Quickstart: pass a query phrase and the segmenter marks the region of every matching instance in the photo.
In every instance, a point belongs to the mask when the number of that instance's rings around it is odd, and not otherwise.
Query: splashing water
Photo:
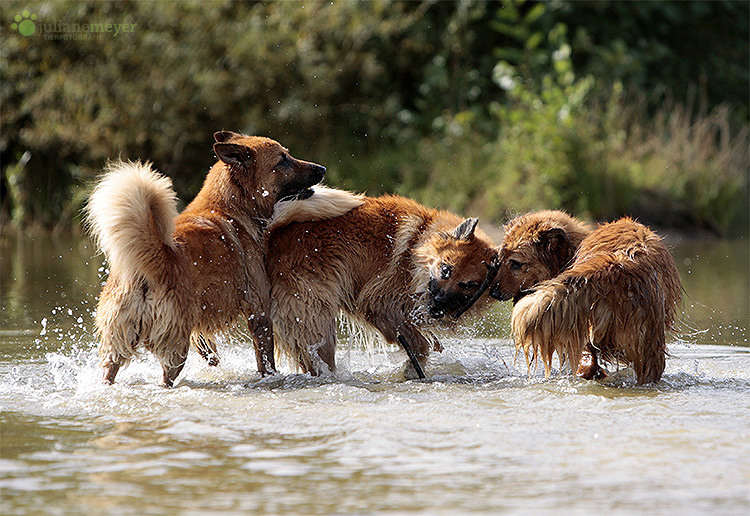
[[[708,326],[685,304],[684,322],[699,333],[681,332],[681,340],[670,340],[666,374],[656,386],[637,386],[631,369],[612,370],[605,382],[586,381],[557,373],[545,380],[542,370],[529,372],[507,339],[509,308],[501,303],[454,337],[442,341],[446,350],[429,358],[425,381],[404,381],[405,353],[394,346],[357,344],[367,337],[342,328],[337,355],[338,373],[314,378],[283,365],[281,374],[263,379],[257,373],[249,334],[239,331],[219,340],[220,366],[211,368],[193,351],[174,389],[160,388],[160,364],[146,352],[118,374],[116,385],[103,386],[92,326],[94,300],[101,283],[96,264],[75,269],[89,260],[80,256],[59,264],[19,260],[12,265],[28,272],[4,273],[0,278],[29,278],[36,269],[44,273],[21,289],[3,282],[0,370],[0,422],[2,430],[0,469],[2,514],[54,513],[59,514],[167,515],[182,514],[434,514],[557,513],[561,506],[574,513],[587,513],[594,507],[609,514],[746,514],[750,463],[749,439],[750,348],[737,346],[747,335],[741,320],[717,310]],[[735,277],[717,285],[725,296],[743,282]],[[693,298],[705,295],[688,283],[686,290]],[[39,260],[61,252],[29,252]]]

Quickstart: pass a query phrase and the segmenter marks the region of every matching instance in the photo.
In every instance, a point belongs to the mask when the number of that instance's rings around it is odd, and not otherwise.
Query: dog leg
[[[103,382],[109,385],[113,384],[116,376],[123,362],[118,361],[116,362],[111,362],[105,366],[104,365]]]
[[[163,366],[163,385],[166,387],[172,387],[175,380],[182,370],[184,366],[184,362],[176,366]]]
[[[336,333],[335,325],[331,324],[323,329],[326,330],[322,340],[318,345],[313,346],[310,350],[310,369],[309,371],[312,376],[318,376],[328,372],[332,373],[336,371],[335,353],[336,341],[335,343]]]
[[[209,366],[217,366],[220,362],[215,341],[214,340],[200,333],[193,333],[191,336],[191,341],[203,359],[207,362]]]
[[[419,330],[404,317],[398,314],[391,313],[387,316],[371,317],[369,321],[382,333],[386,340],[392,343],[399,342],[406,352],[409,358],[410,364],[420,379],[425,377],[423,367],[426,363],[430,352],[431,344],[422,334]],[[407,367],[407,377],[410,376]]]
[[[607,375],[603,368],[599,364],[596,349],[589,343],[584,351],[582,352],[576,375],[584,379],[601,379],[606,377]]]
[[[163,365],[163,385],[166,387],[172,387],[175,380],[184,367],[185,363],[184,361],[176,366],[171,366]]]
[[[163,373],[163,385],[166,387],[172,387],[174,382],[184,367],[187,357],[187,353],[183,354],[185,355],[180,356],[180,361],[177,365],[172,365],[165,362],[162,363]]]
[[[275,346],[285,355],[303,372],[316,376],[328,372],[335,372],[336,368],[335,356],[338,306],[330,302],[331,296],[325,285],[308,289],[300,289],[310,294],[303,297],[296,295],[297,290],[281,284],[274,291],[272,314]]]
[[[275,363],[273,333],[273,328],[271,320],[264,316],[255,316],[249,319],[248,325],[254,339],[257,367],[262,376],[277,374]]]
[[[180,348],[170,351],[168,355],[160,355],[157,350],[156,354],[161,363],[163,371],[163,385],[166,387],[172,387],[176,379],[183,369],[185,365],[189,349],[190,341],[188,335],[184,338],[179,338]],[[151,352],[154,352],[153,347]]]

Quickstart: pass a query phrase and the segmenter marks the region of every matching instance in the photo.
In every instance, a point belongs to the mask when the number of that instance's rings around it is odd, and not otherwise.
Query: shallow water
[[[287,370],[277,377],[261,379],[254,370],[254,355],[241,332],[221,344],[222,365],[211,369],[194,353],[174,389],[159,388],[159,366],[149,355],[118,374],[118,383],[110,388],[99,384],[91,313],[101,281],[101,260],[84,240],[12,239],[5,236],[0,251],[0,513],[5,515],[70,514],[154,515],[255,514],[528,514],[748,514],[750,508],[750,349],[748,345],[748,242],[677,243],[674,251],[686,289],[680,340],[672,339],[665,377],[656,386],[636,387],[631,370],[614,371],[603,383],[526,372],[522,359],[515,363],[507,329],[508,307],[501,305],[458,338],[445,341],[445,351],[430,359],[427,381],[404,381],[400,375],[405,356],[396,350],[341,345],[338,356],[342,369],[336,376],[316,379]]]

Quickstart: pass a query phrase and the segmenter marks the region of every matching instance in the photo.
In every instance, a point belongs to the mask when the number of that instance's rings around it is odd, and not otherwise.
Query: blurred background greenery
[[[92,181],[109,158],[149,160],[173,179],[181,200],[191,200],[213,160],[212,133],[221,128],[269,136],[282,142],[295,155],[328,166],[328,184],[372,193],[395,192],[495,224],[518,212],[557,207],[600,221],[628,213],[656,226],[728,235],[748,233],[749,2],[743,1],[637,2],[613,1],[341,1],[280,2],[190,1],[119,1],[65,0],[40,2],[4,0],[0,6],[1,194],[0,217],[3,227],[39,227],[60,231],[80,227],[80,210]],[[106,33],[94,40],[72,38],[75,23],[136,24],[133,33]],[[25,9],[37,16],[35,34],[26,37],[10,26]]]

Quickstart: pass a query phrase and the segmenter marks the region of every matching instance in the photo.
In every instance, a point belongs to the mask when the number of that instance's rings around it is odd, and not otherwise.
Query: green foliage
[[[575,72],[565,26],[557,23],[540,42],[535,31],[521,30],[526,21],[540,19],[539,11],[522,19],[516,10],[501,11],[513,25],[495,27],[532,44],[523,44],[522,54],[503,54],[514,62],[501,60],[493,71],[493,79],[507,94],[503,102],[493,102],[489,108],[499,127],[497,137],[470,132],[463,137],[424,141],[420,147],[422,160],[415,163],[431,172],[424,177],[412,170],[405,183],[427,202],[477,214],[496,222],[514,213],[537,209],[557,208],[598,220],[610,220],[627,213],[641,217],[646,223],[688,229],[702,228],[719,233],[745,233],[748,226],[748,127],[732,131],[732,115],[725,105],[708,112],[697,106],[661,101],[662,107],[653,115],[649,103],[641,97],[627,97],[620,82],[602,84],[591,75],[579,76]]]
[[[212,132],[222,128],[267,135],[284,143],[295,154],[327,165],[329,184],[375,193],[397,191],[431,204],[500,220],[509,212],[558,207],[595,218],[611,218],[628,212],[670,224],[699,225],[725,232],[747,218],[747,190],[748,60],[748,4],[744,2],[486,2],[478,0],[402,2],[389,0],[285,2],[183,1],[172,2],[69,0],[26,2],[14,0],[0,4],[0,100],[1,222],[65,227],[76,217],[89,185],[108,158],[147,159],[174,179],[181,199],[191,199],[212,161]],[[47,38],[55,23],[135,23],[134,32],[102,35],[96,40]],[[28,37],[8,29],[14,16],[25,9],[36,14],[37,33]]]
[[[196,192],[204,172],[212,162],[211,134],[222,128],[272,136],[307,158],[337,162],[402,141],[417,139],[445,109],[462,109],[471,101],[480,101],[482,82],[494,91],[490,80],[475,70],[475,31],[469,27],[486,13],[483,2],[448,4],[377,1],[367,2],[279,2],[257,3],[220,1],[200,2],[109,2],[65,0],[41,3],[3,2],[2,23],[27,6],[38,14],[39,24],[104,22],[137,24],[135,32],[114,36],[107,34],[97,41],[46,39],[41,33],[29,39],[12,33],[2,37],[2,136],[0,140],[3,165],[23,172],[3,175],[3,213],[53,224],[82,182],[93,177],[108,158],[148,159],[175,180],[179,193],[186,199]],[[332,179],[342,181],[343,175],[332,169]],[[31,159],[20,160],[28,151]]]

